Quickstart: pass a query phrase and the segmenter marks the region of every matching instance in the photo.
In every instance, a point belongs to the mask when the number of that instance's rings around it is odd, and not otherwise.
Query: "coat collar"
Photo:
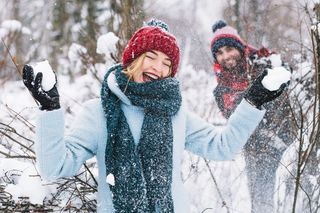
[[[127,105],[132,105],[132,104],[128,97],[123,93],[119,87],[117,81],[116,83],[116,78],[114,72],[111,72],[107,79],[107,82],[108,86],[113,93],[124,103]]]

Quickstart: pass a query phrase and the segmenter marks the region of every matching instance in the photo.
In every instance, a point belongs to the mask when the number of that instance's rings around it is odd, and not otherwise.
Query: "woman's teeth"
[[[153,81],[158,79],[159,77],[158,76],[151,73],[143,73],[144,79],[146,81]]]

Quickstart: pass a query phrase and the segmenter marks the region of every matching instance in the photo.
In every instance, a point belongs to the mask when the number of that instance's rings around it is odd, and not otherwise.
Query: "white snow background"
[[[33,146],[35,137],[34,126],[38,109],[31,96],[23,84],[21,80],[7,82],[1,85],[0,104],[1,124],[9,124],[16,127],[24,137],[32,138],[32,142],[26,140],[26,148],[18,150],[12,147],[12,155],[28,155],[31,159],[36,156],[27,148]],[[186,45],[178,77],[182,82],[183,95],[191,111],[197,112],[200,116],[217,125],[223,126],[226,121],[220,113],[214,102],[212,91],[216,83],[210,67],[206,70],[196,70],[187,62],[191,54]],[[41,204],[44,199],[49,199],[56,191],[56,185],[42,180],[38,173],[33,160],[28,161],[15,159],[0,158],[0,177],[8,177],[9,181],[5,185],[5,190],[12,195],[14,200],[18,202],[20,197],[29,197],[30,203]],[[208,171],[208,167],[203,159],[186,152],[184,156],[182,176],[185,186],[188,190],[191,201],[191,212],[204,212],[208,213],[219,212],[228,212],[218,194],[217,189]],[[241,152],[230,162],[210,162],[208,165],[213,173],[225,201],[232,212],[243,213],[250,212],[250,200],[247,185],[247,179],[244,170],[244,160]],[[59,70],[57,77],[59,91],[61,99],[61,105],[66,109],[66,132],[71,124],[74,116],[85,100],[99,96],[100,90],[100,85],[96,78],[90,73],[80,76],[76,76],[76,81],[71,81],[68,76],[64,74],[67,70]],[[213,22],[221,18],[222,10],[225,6],[222,1],[216,2],[205,1],[206,6],[194,12],[203,25],[198,28],[206,32]],[[110,53],[114,52],[117,39],[113,33],[106,33],[97,40],[97,52],[102,54],[109,59]],[[7,20],[1,23],[0,37],[4,37],[11,31],[20,30],[27,34],[31,34],[29,29],[22,26],[18,20]],[[69,63],[74,63],[76,68],[80,66],[79,57],[88,51],[79,44],[73,44],[69,50]],[[285,195],[285,189],[282,183],[288,175],[287,169],[283,166],[278,169],[278,190],[277,199],[282,201]],[[307,62],[299,64],[299,68],[291,78],[299,78],[310,74],[311,63]],[[286,152],[281,163],[289,166],[296,156],[295,152],[297,144],[293,144]],[[95,68],[98,72],[98,77],[102,79],[106,69],[112,62],[108,60],[106,64],[98,64]],[[156,3],[164,9],[179,4],[177,0],[167,0]],[[0,151],[12,146],[1,135],[1,144]],[[56,209],[61,209],[68,201],[67,195]],[[295,89],[302,97],[301,89],[298,85]],[[92,172],[96,176],[97,168],[93,165]],[[52,76],[48,78],[48,83],[53,82]],[[94,165],[95,160],[91,159],[88,163]],[[168,13],[175,14],[175,10],[168,10]],[[184,1],[184,5],[190,4],[191,1]],[[286,212],[281,206],[279,212]],[[286,82],[287,78],[281,82]]]

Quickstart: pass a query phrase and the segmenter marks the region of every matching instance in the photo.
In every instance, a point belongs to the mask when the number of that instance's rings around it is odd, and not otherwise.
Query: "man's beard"
[[[224,71],[229,73],[230,74],[238,75],[243,73],[245,70],[245,61],[240,57],[242,56],[235,56],[231,58],[231,59],[236,62],[234,64],[230,64],[224,61],[220,64]]]

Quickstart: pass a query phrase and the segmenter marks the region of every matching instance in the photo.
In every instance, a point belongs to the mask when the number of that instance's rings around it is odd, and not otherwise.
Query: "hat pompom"
[[[154,19],[152,19],[146,23],[147,26],[156,27],[158,27],[166,31],[167,32],[169,32],[169,28],[167,24],[164,22],[160,20],[156,19],[152,18]]]
[[[212,32],[215,33],[216,31],[217,30],[222,28],[226,26],[227,26],[226,22],[222,20],[217,21],[214,25],[213,23],[212,29]]]

